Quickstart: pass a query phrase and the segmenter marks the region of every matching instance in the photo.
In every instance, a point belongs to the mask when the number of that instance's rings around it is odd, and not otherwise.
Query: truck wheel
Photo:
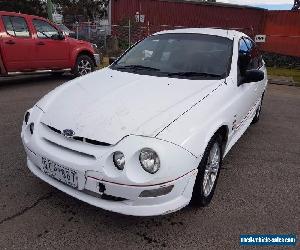
[[[93,59],[90,56],[86,55],[79,55],[77,59],[73,70],[73,74],[78,77],[81,76],[85,75],[94,71],[95,67]]]
[[[222,162],[222,139],[220,135],[216,133],[212,138],[208,144],[201,161],[198,167],[198,172],[195,183],[192,196],[192,204],[203,207],[208,205],[213,197],[219,175],[220,170]]]

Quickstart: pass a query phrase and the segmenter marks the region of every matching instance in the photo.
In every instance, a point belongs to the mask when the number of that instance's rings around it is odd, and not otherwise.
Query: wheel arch
[[[222,154],[224,154],[225,150],[228,140],[229,129],[227,125],[223,125],[213,134],[215,135],[219,134],[221,136],[222,140]]]
[[[83,50],[79,52],[76,57],[75,61],[76,63],[77,58],[80,56],[85,55],[90,57],[93,61],[95,67],[96,67],[96,63],[93,53],[92,53],[88,50]]]
[[[82,49],[77,49],[72,51],[71,56],[72,65],[71,67],[73,70],[75,66],[77,61],[78,57],[82,55],[86,55],[90,57],[93,61],[96,66],[96,64],[95,59],[92,51],[89,50],[85,48],[80,48]]]
[[[229,126],[226,124],[222,123],[220,124],[213,128],[215,129],[211,129],[211,132],[207,133],[207,135],[205,141],[204,147],[202,150],[202,157],[204,153],[206,148],[209,143],[209,142],[214,136],[218,134],[221,136],[222,140],[222,154],[224,155],[225,150],[228,143],[229,133]]]

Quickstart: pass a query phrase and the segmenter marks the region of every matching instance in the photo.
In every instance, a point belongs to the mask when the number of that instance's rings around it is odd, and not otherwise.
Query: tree
[[[106,15],[107,15],[107,8],[109,0],[52,0],[54,4],[58,4],[62,7],[64,16],[66,15],[79,16],[84,16],[85,21],[86,20],[94,20],[97,18],[101,18]]]
[[[0,10],[6,11],[19,12],[26,14],[31,14],[41,16],[47,17],[46,10],[46,6],[44,1],[42,0],[15,0],[13,1],[9,0],[7,1],[0,1]]]

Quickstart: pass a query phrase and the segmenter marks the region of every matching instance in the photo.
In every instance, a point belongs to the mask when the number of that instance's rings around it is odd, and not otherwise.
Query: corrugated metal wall
[[[222,27],[226,28],[230,27],[239,28],[246,28],[244,32],[252,33],[249,29],[253,29],[255,33],[260,33],[262,29],[261,23],[264,23],[264,10],[252,8],[246,8],[218,6],[200,3],[175,1],[145,0],[112,0],[112,24],[119,24],[127,18],[134,18],[136,12],[145,15],[145,23],[149,22],[151,26],[167,25],[172,26],[197,27]]]
[[[265,22],[264,32],[267,36],[266,43],[261,46],[262,49],[267,52],[274,52],[285,55],[296,56],[300,57],[300,11],[268,11],[267,15],[266,24]]]
[[[149,22],[151,27],[151,33],[155,32],[155,27],[159,30],[158,26],[164,25],[172,27],[176,26],[193,27],[211,27],[240,28],[244,32],[251,36],[258,34],[267,34],[267,39],[265,44],[260,44],[261,49],[267,52],[270,52],[293,56],[300,56],[300,11],[268,11],[261,9],[230,6],[189,2],[185,2],[173,0],[112,0],[112,24],[120,24],[129,19],[134,19],[136,12],[145,15],[144,26]]]

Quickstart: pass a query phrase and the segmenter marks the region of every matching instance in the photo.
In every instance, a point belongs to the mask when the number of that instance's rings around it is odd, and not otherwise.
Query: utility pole
[[[53,21],[53,5],[51,0],[47,0],[47,11],[48,19],[52,21]]]

